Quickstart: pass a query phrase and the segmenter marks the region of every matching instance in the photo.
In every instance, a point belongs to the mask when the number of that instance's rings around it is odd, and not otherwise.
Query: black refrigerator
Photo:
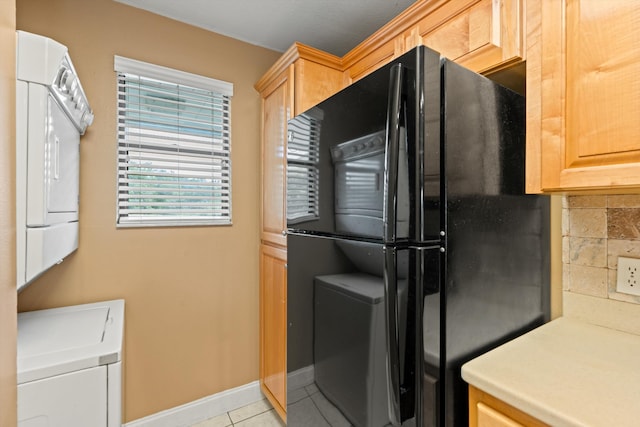
[[[461,380],[460,367],[468,360],[545,322],[549,315],[549,208],[546,196],[524,195],[525,108],[522,96],[456,64],[421,45],[288,122],[287,167],[287,423],[291,426],[462,426],[468,423],[467,385]]]

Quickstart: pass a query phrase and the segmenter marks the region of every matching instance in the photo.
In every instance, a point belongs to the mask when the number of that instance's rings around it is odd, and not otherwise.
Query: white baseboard
[[[124,427],[177,427],[190,426],[194,424],[264,399],[258,380],[254,382],[205,397],[201,399],[179,406],[139,419],[124,424]]]
[[[259,380],[254,382],[205,397],[201,399],[147,416],[124,424],[123,427],[186,427],[264,399],[263,395],[260,389]],[[314,383],[314,373],[313,364],[288,374],[288,387],[292,390]]]

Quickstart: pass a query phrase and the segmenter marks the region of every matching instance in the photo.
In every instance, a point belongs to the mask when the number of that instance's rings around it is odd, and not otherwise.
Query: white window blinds
[[[117,226],[166,226],[231,224],[230,100],[233,89],[232,84],[116,56],[115,67],[117,74],[118,106],[118,183]]]
[[[287,150],[287,221],[294,223],[318,218],[319,188],[318,164],[319,158],[320,121],[308,115],[301,115],[289,123]]]

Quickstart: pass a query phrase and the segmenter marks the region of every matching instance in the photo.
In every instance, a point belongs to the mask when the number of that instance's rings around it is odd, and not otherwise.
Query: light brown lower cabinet
[[[286,421],[286,308],[287,286],[286,262],[287,256],[286,249],[276,247],[268,245],[261,245],[260,252],[261,275],[260,280],[260,384],[263,392],[274,408],[284,421]]]
[[[531,427],[548,427],[548,425],[479,389],[473,386],[469,386],[469,427],[520,427],[524,426]]]

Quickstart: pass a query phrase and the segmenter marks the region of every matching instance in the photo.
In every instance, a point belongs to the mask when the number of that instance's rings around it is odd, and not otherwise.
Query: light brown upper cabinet
[[[352,81],[357,80],[417,45],[425,45],[439,52],[444,56],[475,71],[483,73],[496,71],[524,60],[523,0],[433,0],[429,1],[418,1],[347,54],[343,59],[344,66]]]
[[[292,79],[293,65],[290,65],[274,77],[261,91],[262,99],[262,193],[261,237],[262,241],[281,246],[286,246],[285,193],[284,195],[286,159],[285,155],[287,127],[287,120],[292,117],[293,101]]]
[[[287,120],[302,112],[335,93],[344,86],[344,81],[339,58],[296,42],[270,69],[255,86],[262,98],[262,191],[261,242],[286,247],[286,220],[285,216],[286,204],[285,194],[286,190],[286,154]]]
[[[639,189],[640,185],[640,4],[635,0],[536,0],[527,0],[527,192],[581,190]]]

